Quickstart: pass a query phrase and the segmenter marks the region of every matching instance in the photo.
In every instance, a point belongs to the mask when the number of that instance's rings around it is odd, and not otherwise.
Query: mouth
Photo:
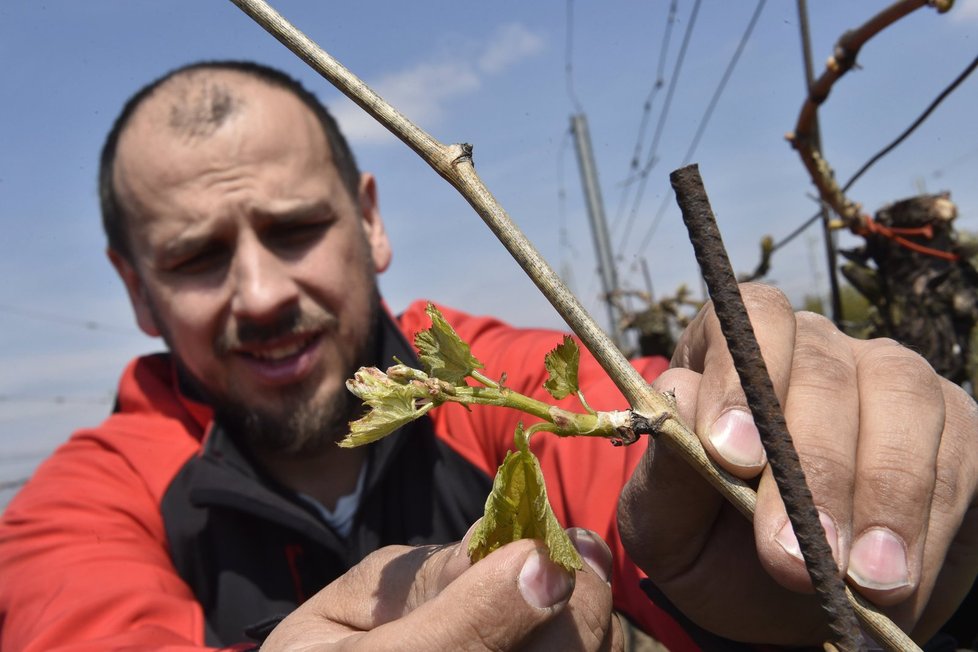
[[[255,343],[240,347],[234,351],[235,355],[245,363],[252,374],[260,383],[274,386],[294,383],[301,380],[311,372],[317,359],[317,352],[323,337],[323,333],[296,333],[288,336],[265,342]]]
[[[309,346],[312,340],[316,339],[316,335],[307,335],[295,341],[282,344],[277,346],[264,347],[240,352],[244,355],[266,362],[277,362],[293,356]]]

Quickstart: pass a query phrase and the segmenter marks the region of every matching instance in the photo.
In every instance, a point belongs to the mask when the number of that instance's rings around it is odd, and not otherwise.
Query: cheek
[[[335,242],[326,243],[305,260],[298,274],[302,279],[302,283],[308,290],[316,295],[317,300],[324,302],[333,310],[339,312],[346,310],[362,311],[370,299],[370,295],[375,284],[375,274],[368,244],[360,232],[346,234],[344,238],[337,238]]]
[[[221,313],[220,300],[209,293],[181,292],[179,297],[164,298],[162,314],[158,315],[158,321],[164,322],[165,336],[174,351],[192,371],[199,372],[214,358],[214,343],[220,331]]]

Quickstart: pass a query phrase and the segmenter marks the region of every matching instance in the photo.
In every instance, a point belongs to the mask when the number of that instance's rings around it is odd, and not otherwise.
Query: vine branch
[[[838,40],[821,76],[811,84],[808,94],[802,106],[794,131],[785,136],[799,154],[823,201],[839,215],[842,225],[857,233],[865,232],[867,219],[861,212],[861,205],[847,197],[835,178],[833,170],[816,146],[814,135],[814,126],[817,109],[827,98],[835,83],[856,65],[856,58],[863,45],[890,25],[925,5],[934,7],[940,14],[948,11],[953,4],[953,0],[899,0],[875,15],[858,28],[845,32]]]
[[[467,144],[442,144],[412,123],[351,72],[285,19],[263,0],[230,0],[268,32],[411,148],[466,199],[605,370],[637,414],[658,426],[658,435],[746,517],[752,519],[756,504],[756,493],[746,483],[723,470],[707,456],[695,433],[679,419],[673,397],[654,390],[628,361],[503,209],[476,173],[472,161],[472,146]],[[888,632],[889,637],[881,639],[891,650],[917,650],[911,640],[885,617],[866,603],[856,610],[864,624],[873,632]],[[850,600],[859,600],[850,592]]]

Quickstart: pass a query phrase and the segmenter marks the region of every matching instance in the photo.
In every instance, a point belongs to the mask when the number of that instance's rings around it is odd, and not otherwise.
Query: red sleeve
[[[608,441],[585,438],[560,439],[541,432],[530,444],[540,461],[546,480],[548,496],[558,518],[564,526],[580,526],[596,531],[611,546],[615,561],[613,584],[615,608],[629,616],[670,650],[694,650],[698,649],[674,620],[649,601],[638,585],[643,575],[626,555],[619,537],[616,514],[619,494],[645,449],[645,440],[625,448],[615,448]],[[505,372],[508,387],[547,402],[555,402],[542,386],[547,376],[543,357],[561,343],[564,333],[548,330],[513,328],[493,318],[475,317],[439,305],[447,321],[471,347],[473,355],[487,366],[483,373],[496,380]],[[438,434],[465,458],[492,475],[512,445],[515,425],[522,419],[527,424],[535,419],[515,411],[493,408],[467,410],[451,403],[431,412]],[[589,405],[598,410],[626,409],[628,404],[598,363],[582,346],[578,382]],[[412,304],[400,319],[404,333],[412,342],[414,333],[430,326],[422,302]],[[633,363],[646,378],[652,380],[668,367],[668,361],[662,358],[643,358]],[[573,396],[557,403],[578,413],[584,409]]]
[[[170,562],[158,501],[171,475],[199,446],[199,441],[188,433],[187,423],[157,415],[112,416],[100,429],[79,432],[48,459],[6,509],[0,522],[0,647],[6,652],[51,651],[202,650],[204,626],[201,608]]]

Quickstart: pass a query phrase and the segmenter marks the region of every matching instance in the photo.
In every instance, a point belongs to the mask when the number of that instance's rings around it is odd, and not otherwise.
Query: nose
[[[237,245],[232,264],[231,277],[233,288],[231,311],[235,318],[261,323],[272,321],[281,316],[283,311],[294,307],[299,297],[298,287],[290,272],[288,264],[277,256],[253,235],[243,235]]]

